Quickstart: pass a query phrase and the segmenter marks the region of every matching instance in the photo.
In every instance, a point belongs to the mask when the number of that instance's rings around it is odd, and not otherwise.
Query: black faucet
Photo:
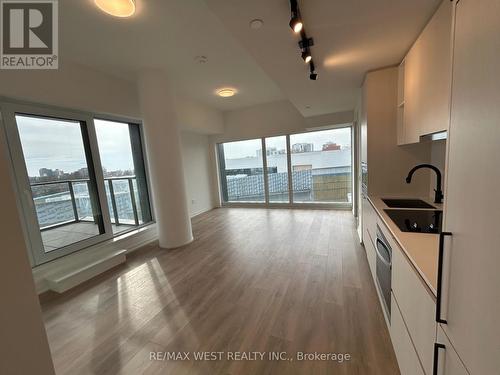
[[[444,196],[441,187],[441,174],[440,170],[436,167],[430,164],[421,164],[416,166],[410,170],[407,177],[406,176],[406,181],[408,184],[411,183],[412,176],[416,170],[423,168],[427,168],[431,169],[435,172],[437,177],[436,180],[436,189],[434,189],[435,193],[435,196],[434,203],[442,203],[442,200]]]

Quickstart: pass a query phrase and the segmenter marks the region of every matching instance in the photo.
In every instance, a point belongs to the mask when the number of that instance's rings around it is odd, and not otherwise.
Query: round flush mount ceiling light
[[[237,91],[238,90],[236,90],[232,88],[222,88],[215,91],[218,96],[226,98],[227,97],[231,97],[235,95]]]
[[[124,18],[132,16],[136,12],[135,0],[94,0],[96,6],[104,12],[112,16]]]

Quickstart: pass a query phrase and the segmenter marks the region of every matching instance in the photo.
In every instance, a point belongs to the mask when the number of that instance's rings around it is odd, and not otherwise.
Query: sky
[[[351,127],[345,128],[325,130],[291,135],[290,140],[291,145],[298,143],[314,143],[314,151],[320,151],[325,143],[329,141],[347,147],[351,146]],[[224,149],[225,157],[229,159],[248,157],[255,157],[257,150],[261,149],[261,139],[256,139],[252,140],[224,143]],[[278,149],[286,149],[286,140],[285,136],[280,136],[278,137],[274,137],[266,138],[266,147],[275,147]]]
[[[79,122],[34,117],[17,115],[16,118],[27,169],[30,177],[39,176],[39,169],[43,168],[63,170],[65,172],[72,172],[87,166],[80,126]],[[94,120],[95,124],[102,166],[109,171],[133,169],[133,162],[128,128],[128,124],[99,120]]]

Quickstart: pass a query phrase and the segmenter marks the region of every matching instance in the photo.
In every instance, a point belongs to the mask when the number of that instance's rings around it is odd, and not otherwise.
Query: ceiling
[[[288,26],[290,14],[288,0],[206,0],[210,8],[222,21],[230,33],[234,35],[303,115],[308,116],[353,109],[355,104],[357,92],[367,71],[399,63],[441,1],[440,0],[298,0],[306,33],[314,39],[315,46],[311,50],[320,78],[316,81],[309,80],[308,67],[301,59],[297,44],[297,37]],[[248,21],[253,18],[262,18],[265,26],[257,32],[248,28]]]
[[[365,73],[376,68],[397,64],[409,48],[441,0],[315,0],[299,1],[306,30],[316,41],[312,51],[319,75],[319,81],[309,81],[307,67],[300,58],[296,36],[289,28],[289,0],[137,0],[137,13],[131,19],[119,19],[108,16],[96,9],[92,0],[60,2],[60,42],[61,64],[66,59],[132,80],[136,79],[137,72],[145,68],[165,68],[181,92],[191,97],[221,110],[231,110],[288,98],[305,117],[353,109]],[[216,89],[225,86],[235,87],[240,92],[232,98],[220,98],[213,94]],[[263,28],[252,30],[248,23],[255,18],[263,19]],[[197,63],[195,56],[207,56],[207,63]]]
[[[181,92],[188,96],[221,110],[231,110],[267,102],[286,99],[281,91],[253,59],[225,29],[221,22],[211,12],[203,0],[136,0],[137,13],[129,19],[122,19],[109,16],[97,9],[93,0],[80,0],[78,1],[59,1],[60,17],[59,15],[61,64],[68,60],[128,79],[135,80],[139,71],[145,68],[162,68],[166,70],[170,80],[175,82]],[[220,98],[214,94],[215,89],[227,86],[238,88],[238,95],[231,98]],[[205,55],[209,60],[203,64],[196,61],[195,56]]]

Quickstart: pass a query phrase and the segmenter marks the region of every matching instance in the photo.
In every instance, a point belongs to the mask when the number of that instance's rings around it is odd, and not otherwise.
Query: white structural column
[[[190,217],[188,209],[179,131],[174,92],[163,70],[149,70],[142,73],[138,83],[139,97],[144,125],[146,145],[149,164],[149,168],[152,185],[153,201],[158,229],[159,245],[163,248],[174,248],[190,243],[193,239]]]

